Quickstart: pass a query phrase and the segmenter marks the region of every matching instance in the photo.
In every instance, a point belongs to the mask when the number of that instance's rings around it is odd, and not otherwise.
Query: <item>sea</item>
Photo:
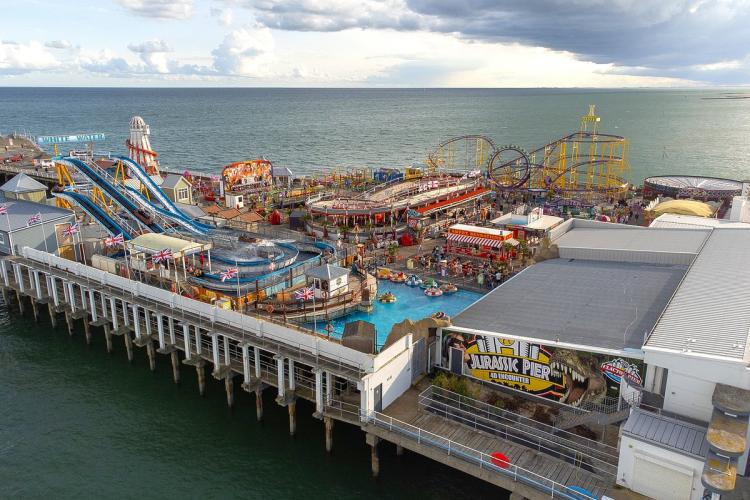
[[[381,445],[381,477],[370,477],[370,452],[361,431],[343,423],[334,427],[334,451],[326,454],[322,422],[312,418],[313,406],[299,402],[297,435],[289,437],[287,412],[273,402],[272,390],[265,391],[265,420],[256,422],[254,399],[239,389],[234,410],[228,410],[222,385],[210,379],[206,397],[199,397],[195,372],[183,367],[181,385],[173,384],[168,360],[160,358],[155,372],[149,371],[145,354],[138,349],[131,365],[120,342],[112,355],[107,354],[100,331],[87,346],[79,324],[71,338],[63,326],[53,330],[45,313],[38,324],[12,307],[0,306],[0,498],[125,498],[402,499],[508,498],[501,490],[410,452],[398,457],[392,445]],[[513,144],[530,151],[576,130],[592,103],[601,119],[599,130],[629,138],[630,180],[639,185],[645,176],[674,174],[705,175],[743,180],[750,177],[750,100],[731,90],[391,89],[214,89],[0,88],[0,133],[20,132],[35,136],[99,132],[107,135],[97,150],[124,153],[130,117],[140,114],[150,126],[152,144],[165,168],[218,174],[225,163],[263,156],[300,176],[354,168],[402,167],[423,161],[441,142],[454,136],[488,135],[498,145]]]

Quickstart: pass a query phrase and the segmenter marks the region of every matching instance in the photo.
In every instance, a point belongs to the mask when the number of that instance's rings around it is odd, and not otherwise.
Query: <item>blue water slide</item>
[[[140,181],[157,200],[165,210],[183,219],[191,222],[192,224],[205,230],[211,229],[211,226],[194,221],[191,217],[178,208],[175,204],[163,191],[136,161],[126,156],[113,156],[111,157],[121,161],[128,166],[130,173]]]
[[[193,234],[204,235],[208,232],[200,225],[188,218],[182,217],[152,204],[140,191],[128,186],[126,188],[130,196],[140,205],[147,210],[149,210],[170,221],[179,225]]]
[[[118,205],[132,216],[136,220],[144,224],[152,231],[158,233],[164,232],[164,228],[154,221],[148,222],[141,219],[138,214],[139,208],[126,196],[103,177],[93,168],[84,162],[76,158],[66,157],[58,161],[69,163],[92,183],[103,191]]]
[[[55,196],[76,204],[88,215],[99,222],[107,231],[110,235],[114,236],[122,234],[125,240],[130,240],[132,237],[128,231],[99,207],[88,197],[80,193],[69,191],[61,193],[51,193]]]

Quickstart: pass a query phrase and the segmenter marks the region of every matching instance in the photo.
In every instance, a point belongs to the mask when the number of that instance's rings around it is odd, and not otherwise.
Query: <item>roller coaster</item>
[[[452,138],[442,143],[428,155],[428,165],[434,170],[460,171],[468,174],[473,171],[483,171],[492,186],[499,192],[533,192],[543,194],[550,198],[573,199],[589,202],[622,197],[628,189],[627,176],[630,168],[626,160],[627,141],[624,137],[598,132],[600,117],[596,115],[595,105],[590,105],[588,114],[582,117],[580,130],[529,152],[516,145],[496,146],[494,141],[488,137],[476,135]]]

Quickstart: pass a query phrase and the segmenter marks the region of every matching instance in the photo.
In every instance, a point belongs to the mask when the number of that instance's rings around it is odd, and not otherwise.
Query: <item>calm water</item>
[[[460,290],[453,294],[436,297],[426,297],[420,287],[411,287],[404,284],[382,280],[378,280],[378,296],[389,291],[395,294],[398,300],[394,303],[381,303],[376,300],[371,312],[355,312],[346,316],[332,320],[331,323],[334,329],[332,335],[339,338],[343,333],[345,324],[352,321],[361,320],[373,323],[376,328],[378,345],[383,345],[393,325],[399,323],[408,318],[415,321],[429,316],[437,311],[441,311],[453,317],[483,295],[478,293],[464,290]],[[326,321],[319,321],[317,325],[319,332],[325,333]],[[310,323],[305,326],[312,328],[314,324]]]
[[[606,90],[471,90],[241,89],[22,89],[0,88],[0,132],[23,129],[34,135],[103,131],[109,137],[102,149],[123,151],[130,117],[139,114],[151,125],[152,143],[166,167],[214,172],[230,161],[265,156],[277,164],[290,167],[299,175],[323,171],[335,167],[362,167],[403,166],[424,159],[429,150],[446,138],[469,134],[485,134],[500,144],[516,144],[530,150],[578,129],[580,116],[588,111],[588,104],[595,104],[602,119],[601,130],[629,137],[633,182],[640,182],[646,175],[684,173],[722,176],[742,179],[750,175],[750,100],[720,100],[703,98],[721,96],[724,91]]]
[[[309,417],[313,408],[299,404],[298,436],[289,438],[286,412],[273,403],[271,389],[266,394],[264,423],[256,423],[253,400],[240,390],[234,412],[227,411],[222,386],[211,380],[206,398],[198,397],[194,371],[183,368],[183,385],[173,385],[168,360],[160,357],[157,372],[152,374],[140,349],[134,365],[127,364],[120,338],[113,356],[105,354],[103,334],[97,330],[92,347],[86,346],[80,330],[70,339],[62,326],[53,332],[45,315],[39,325],[0,306],[0,497],[148,497],[347,498],[499,498],[498,490],[412,454],[397,458],[389,445],[381,450],[381,479],[370,478],[369,451],[361,432],[343,424],[334,428],[334,455],[324,452],[322,423]],[[340,166],[403,166],[422,159],[438,142],[455,135],[486,134],[499,144],[514,143],[530,149],[577,129],[588,104],[597,103],[603,130],[629,137],[633,180],[638,182],[646,175],[673,173],[705,174],[742,179],[750,177],[750,100],[705,100],[719,91],[414,90],[116,89],[0,89],[0,133],[23,129],[35,135],[101,131],[109,136],[102,149],[122,152],[130,117],[138,113],[151,125],[152,141],[165,167],[215,172],[228,162],[263,155],[301,175]],[[434,310],[447,310],[446,303],[434,298]],[[401,300],[395,309],[409,304]]]

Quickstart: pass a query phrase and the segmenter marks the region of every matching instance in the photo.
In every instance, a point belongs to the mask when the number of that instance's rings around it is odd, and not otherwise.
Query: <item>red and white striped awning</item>
[[[466,244],[475,245],[490,246],[496,248],[502,247],[505,241],[479,237],[457,234],[451,233],[447,233],[447,239],[452,242]]]

